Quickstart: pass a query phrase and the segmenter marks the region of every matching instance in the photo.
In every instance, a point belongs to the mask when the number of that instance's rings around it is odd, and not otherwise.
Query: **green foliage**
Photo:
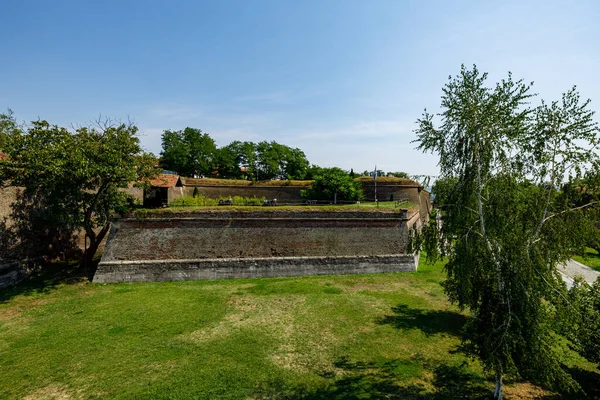
[[[578,207],[574,197],[560,188],[581,178],[584,164],[595,171],[599,164],[598,154],[594,150],[598,142],[598,128],[588,107],[589,101],[581,102],[575,89],[564,94],[562,101],[530,107],[530,85],[512,79],[511,75],[491,88],[486,86],[487,74],[481,74],[475,66],[471,71],[462,66],[459,76],[450,79],[443,89],[441,123],[437,128],[433,115],[425,112],[416,131],[420,149],[439,154],[441,178],[434,189],[436,203],[441,211],[442,222],[431,221],[420,240],[431,259],[445,253],[449,258],[446,268],[448,276],[443,286],[452,301],[471,311],[473,318],[466,327],[464,348],[482,361],[484,367],[496,376],[496,398],[502,398],[502,377],[506,374],[522,377],[552,388],[577,389],[564,369],[562,356],[564,347],[553,329],[552,310],[565,288],[555,267],[582,246],[585,235],[582,225],[596,210]]]
[[[130,183],[147,181],[156,175],[154,155],[142,152],[135,125],[113,124],[109,121],[99,122],[97,127],[82,127],[73,132],[44,121],[34,121],[26,130],[16,129],[8,137],[4,150],[9,156],[8,161],[0,165],[0,180],[23,189],[21,197],[14,208],[15,225],[21,239],[32,237],[46,238],[38,250],[43,253],[49,253],[59,243],[70,239],[75,230],[84,229],[90,243],[85,260],[91,261],[98,246],[108,231],[115,210],[122,210],[130,206],[129,196],[118,189],[127,188]]]
[[[11,134],[18,130],[18,127],[15,119],[12,110],[8,109],[6,113],[0,113],[0,151],[2,151],[6,145],[8,139]]]
[[[337,201],[354,201],[361,200],[364,195],[360,183],[349,176],[348,173],[337,167],[331,168],[324,168],[315,177],[310,189],[302,191],[302,197],[307,199],[326,200],[334,200],[334,196],[337,194]]]
[[[307,169],[309,168],[309,163],[305,155],[300,149],[293,148],[273,142],[262,141],[256,145],[256,178],[260,180],[277,179],[301,180],[305,179]]]
[[[591,285],[587,284],[581,277],[577,277],[563,302],[558,306],[559,327],[559,331],[569,339],[572,347],[579,353],[588,360],[593,363],[600,364],[600,277]]]
[[[218,149],[216,152],[216,169],[220,178],[229,179],[240,179],[244,176],[240,168],[240,163],[238,154],[236,154],[230,146],[229,146]]]
[[[307,169],[305,179],[308,180],[313,180],[318,176],[322,175],[322,174],[326,168],[324,168],[314,164],[313,164]]]
[[[305,179],[309,163],[305,155],[300,149],[288,147],[274,141],[270,142],[264,141],[259,143],[235,141],[224,147],[218,149],[210,136],[198,129],[187,128],[182,131],[163,131],[162,140],[161,166],[166,169],[178,171],[181,175],[188,176],[198,175],[234,179],[247,178],[251,180],[290,179],[299,180]]]
[[[223,201],[232,200],[232,205],[237,206],[262,206],[266,198],[264,197],[255,197],[257,196],[249,197],[236,196],[230,197],[220,197],[217,199],[208,198],[202,195],[192,197],[186,196],[176,199],[171,202],[170,207],[179,207],[202,206],[215,206],[219,205],[219,201]]]
[[[241,168],[245,168],[245,172],[240,171],[240,178],[244,177],[253,181],[257,180],[257,161],[256,144],[252,142],[245,142],[235,141],[226,146],[227,151],[234,155],[235,163],[239,170]]]
[[[199,196],[199,192],[197,187],[194,187],[192,198],[193,197],[195,198]]]
[[[391,175],[394,177],[401,178],[410,179],[410,178],[409,174],[405,172],[398,171],[396,172],[391,172]]]
[[[600,272],[600,253],[594,249],[589,247],[585,247],[584,252],[580,255],[574,255],[573,258],[576,261]]]
[[[166,169],[176,171],[180,174],[185,176],[202,175],[211,175],[217,167],[218,157],[217,149],[214,140],[207,134],[202,132],[202,130],[187,127],[184,130],[176,131],[165,130],[162,135],[162,139],[161,166]]]

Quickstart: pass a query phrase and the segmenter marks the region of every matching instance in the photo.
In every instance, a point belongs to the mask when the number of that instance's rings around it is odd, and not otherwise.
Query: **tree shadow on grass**
[[[269,387],[260,391],[257,398],[266,399],[285,399],[289,400],[304,399],[308,400],[327,399],[342,399],[346,400],[373,399],[486,399],[491,397],[490,384],[480,376],[469,371],[465,364],[456,365],[448,364],[439,364],[433,368],[433,380],[428,388],[422,383],[405,382],[409,377],[403,376],[404,365],[415,365],[415,360],[397,360],[379,363],[350,362],[347,358],[342,358],[333,363],[339,377],[337,380],[332,376],[324,376],[332,380],[317,388],[305,387],[287,387],[279,381]]]
[[[441,310],[431,310],[415,309],[411,308],[406,305],[400,305],[392,308],[394,315],[388,315],[376,321],[378,324],[389,325],[402,330],[411,330],[416,329],[421,331],[427,335],[442,334],[446,334],[460,337],[462,328],[467,321],[467,317],[457,312]]]
[[[94,274],[100,260],[95,260],[92,266],[85,268],[81,267],[77,261],[41,262],[27,278],[15,285],[0,289],[0,304],[4,303],[17,296],[28,296],[45,293],[49,293],[54,290],[61,284],[71,284],[84,281],[90,281]]]

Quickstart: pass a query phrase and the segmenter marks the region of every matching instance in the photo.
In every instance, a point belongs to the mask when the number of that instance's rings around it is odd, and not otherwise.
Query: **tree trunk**
[[[494,399],[497,400],[502,400],[503,398],[503,377],[501,373],[496,373],[496,379],[494,395]]]
[[[92,231],[86,234],[90,241],[89,247],[85,250],[83,258],[81,263],[87,272],[92,264],[93,258],[95,255],[99,246],[109,229],[112,223],[108,222],[97,235]]]

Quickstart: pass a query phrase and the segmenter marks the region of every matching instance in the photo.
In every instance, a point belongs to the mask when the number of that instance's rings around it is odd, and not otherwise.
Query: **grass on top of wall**
[[[206,178],[193,178],[181,177],[182,180],[185,186],[193,187],[194,186],[290,186],[307,187],[311,185],[313,181],[311,180],[274,180],[258,181],[244,180],[228,179]]]
[[[482,371],[481,366],[457,351],[461,328],[468,317],[448,302],[439,283],[443,279],[442,264],[433,265],[421,264],[416,273],[229,280],[217,281],[93,284],[69,274],[67,280],[45,275],[0,293],[0,398],[168,399],[269,399],[490,398],[494,383]],[[570,362],[582,383],[593,391],[600,374],[574,354]],[[526,383],[508,382],[506,393],[508,399],[532,398],[544,394],[541,389]]]
[[[218,204],[218,200],[213,200],[207,199],[206,206],[201,205],[200,200],[193,200],[199,204],[194,206],[192,202],[172,203],[168,208],[144,209],[138,209],[133,213],[136,217],[143,218],[147,216],[163,216],[172,214],[176,214],[200,212],[227,212],[231,211],[250,212],[276,212],[280,211],[293,212],[351,212],[360,211],[369,212],[400,213],[402,209],[408,209],[414,211],[418,211],[418,206],[409,202],[398,203],[392,202],[366,202],[332,205],[334,204],[317,205],[299,204],[293,205],[282,202],[279,205],[266,207],[262,206],[244,206],[240,205],[226,206],[213,205],[214,203]]]
[[[180,207],[211,207],[218,206],[220,201],[226,201],[231,200],[233,206],[259,206],[263,205],[266,198],[264,197],[255,197],[257,196],[249,197],[236,196],[228,197],[221,197],[217,199],[209,198],[202,195],[195,196],[184,196],[180,198],[174,199],[170,205],[171,208]]]

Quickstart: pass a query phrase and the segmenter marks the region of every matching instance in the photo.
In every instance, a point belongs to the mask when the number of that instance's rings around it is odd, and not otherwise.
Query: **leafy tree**
[[[284,149],[277,143],[264,141],[258,143],[256,147],[257,155],[257,179],[262,180],[274,179],[281,176],[281,171],[279,166],[283,164],[284,154]]]
[[[9,135],[13,132],[18,129],[16,121],[14,118],[12,110],[8,109],[6,113],[0,113],[0,151],[2,151],[8,139]]]
[[[304,153],[300,149],[287,147],[274,141],[270,142],[264,141],[256,144],[257,178],[261,180],[274,179],[304,179],[309,165],[309,163]]]
[[[558,307],[559,313],[559,332],[569,339],[572,347],[575,350],[588,360],[595,363],[600,364],[600,277],[591,285],[587,284],[581,277],[577,277],[562,304]]]
[[[303,191],[302,196],[307,199],[324,200],[333,200],[336,195],[338,200],[354,201],[363,199],[363,193],[360,183],[349,176],[347,172],[337,167],[325,168],[315,177],[310,189]]]
[[[396,172],[391,172],[391,174],[393,177],[402,178],[410,179],[410,176],[405,172],[398,171]]]
[[[73,132],[44,121],[35,121],[25,130],[17,129],[10,133],[4,150],[9,156],[8,161],[0,164],[0,182],[23,188],[21,205],[26,208],[13,214],[22,216],[17,222],[42,237],[49,237],[43,245],[52,247],[62,235],[69,236],[77,229],[83,229],[90,244],[81,263],[87,264],[91,261],[99,245],[109,230],[114,212],[124,210],[130,205],[129,196],[119,189],[128,187],[131,182],[147,181],[157,174],[154,156],[143,152],[140,146],[136,126],[124,124],[113,124],[109,121],[99,122],[97,127],[82,127]]]
[[[600,202],[600,175],[596,173],[588,171],[583,179],[577,180],[571,184],[565,185],[563,189],[573,200],[574,205],[581,207],[588,206]],[[591,215],[591,218],[586,221],[585,226],[587,230],[585,246],[600,252],[600,222],[595,215]],[[583,245],[578,254],[583,255],[585,252],[585,248]]]
[[[187,145],[184,141],[181,131],[175,131],[165,130],[162,135],[162,149],[160,163],[162,168],[169,170],[176,171],[180,174],[184,174],[188,169],[188,156],[189,150]]]
[[[311,166],[307,168],[306,173],[304,179],[309,180],[314,180],[317,176],[322,175],[323,171],[327,168],[324,168],[314,164],[311,165]]]
[[[303,151],[297,148],[290,148],[285,145],[284,161],[283,172],[287,179],[294,180],[300,180],[305,179],[307,171],[309,167],[309,162],[305,155]]]
[[[583,164],[597,170],[598,156],[595,150],[598,139],[598,128],[588,107],[589,101],[581,102],[574,88],[564,94],[562,100],[534,107],[529,106],[531,86],[508,77],[491,88],[486,86],[487,74],[463,66],[458,76],[450,78],[443,91],[439,126],[434,123],[434,116],[426,111],[418,121],[417,140],[420,149],[438,154],[441,177],[452,183],[436,201],[441,209],[442,224],[431,219],[422,239],[429,258],[447,255],[445,291],[459,307],[470,309],[472,317],[465,327],[465,350],[481,360],[486,370],[493,373],[496,381],[494,398],[502,398],[504,374],[522,377],[549,387],[565,390],[575,389],[577,385],[564,370],[561,361],[561,342],[554,333],[552,311],[564,292],[564,286],[555,266],[570,257],[584,239],[579,224],[591,210],[576,206],[568,194],[560,190],[565,179],[572,181],[581,177]]]
[[[216,156],[216,169],[220,178],[233,179],[239,179],[242,175],[237,155],[229,146],[227,146],[216,150],[215,154]]]
[[[191,175],[195,174],[202,175],[212,175],[216,172],[217,150],[214,140],[206,133],[202,133],[202,130],[188,127],[183,130],[183,138],[188,147],[189,151],[187,161],[188,172],[187,170],[186,173]]]
[[[227,152],[231,163],[230,168],[233,176],[233,168],[237,168],[238,178],[245,176],[249,177],[252,180],[256,180],[256,145],[251,142],[234,141],[220,150]],[[245,172],[242,173],[241,168],[245,168]],[[226,176],[226,173],[221,175]]]
[[[246,141],[240,144],[240,165],[246,168],[246,171],[251,180],[258,180],[257,154],[256,143]]]
[[[180,174],[187,176],[200,175],[213,175],[216,171],[218,158],[216,145],[213,139],[207,134],[198,129],[188,127],[183,130],[175,131],[165,130],[162,135],[162,141],[161,164],[163,168],[176,171]]]

